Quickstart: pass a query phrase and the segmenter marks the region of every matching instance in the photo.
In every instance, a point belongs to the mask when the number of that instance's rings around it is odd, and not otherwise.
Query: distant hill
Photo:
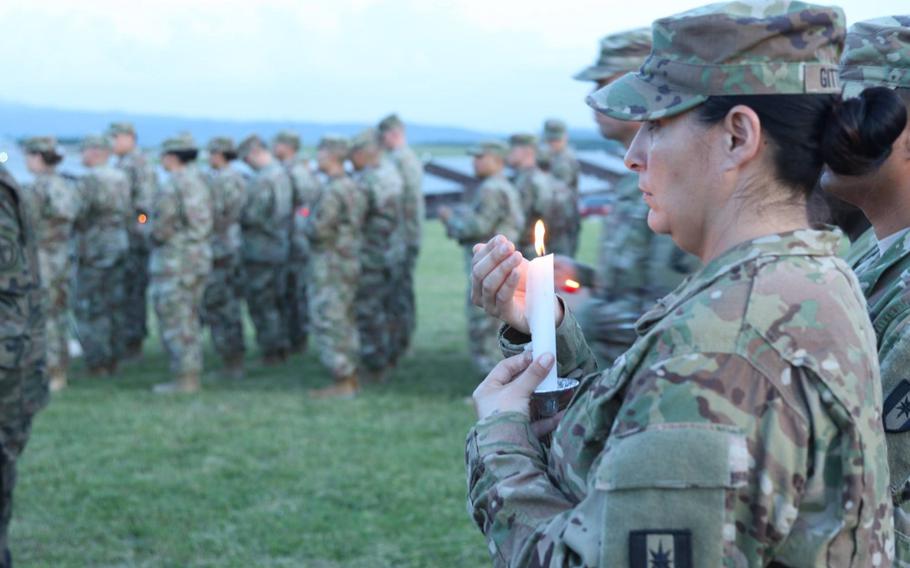
[[[281,129],[292,129],[300,134],[306,144],[314,144],[322,134],[331,132],[343,135],[353,135],[368,125],[359,123],[323,123],[292,121],[242,121],[214,119],[201,119],[129,113],[114,111],[107,112],[68,110],[33,106],[19,103],[0,101],[0,135],[16,138],[39,134],[50,134],[62,139],[78,139],[88,133],[100,133],[111,121],[130,121],[136,125],[141,146],[156,146],[165,138],[181,131],[190,131],[197,140],[204,141],[216,135],[227,135],[238,139],[254,132],[268,138]],[[409,141],[413,144],[469,144],[485,138],[504,137],[503,133],[481,132],[462,128],[419,124],[411,123],[408,127]],[[572,130],[573,137],[597,139],[594,131]]]

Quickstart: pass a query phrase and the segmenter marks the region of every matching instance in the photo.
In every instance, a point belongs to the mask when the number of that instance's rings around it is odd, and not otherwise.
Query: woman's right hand
[[[529,263],[506,237],[498,235],[486,243],[475,245],[472,263],[472,285],[471,296],[473,304],[484,309],[488,314],[501,320],[517,330],[527,334],[531,333],[525,314],[526,277]]]

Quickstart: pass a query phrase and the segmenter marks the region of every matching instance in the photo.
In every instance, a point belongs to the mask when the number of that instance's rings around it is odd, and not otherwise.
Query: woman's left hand
[[[526,352],[506,359],[497,364],[480,385],[474,390],[473,397],[479,420],[498,412],[519,412],[526,415],[530,414],[529,406],[532,393],[545,378],[549,370],[555,362],[553,354],[545,353],[532,362],[531,352]]]

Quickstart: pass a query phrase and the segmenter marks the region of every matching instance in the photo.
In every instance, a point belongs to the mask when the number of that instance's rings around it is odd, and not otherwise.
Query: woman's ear
[[[723,149],[724,157],[728,167],[735,168],[740,167],[755,158],[760,153],[763,143],[763,138],[760,120],[754,110],[744,105],[737,105],[729,110],[723,122]]]

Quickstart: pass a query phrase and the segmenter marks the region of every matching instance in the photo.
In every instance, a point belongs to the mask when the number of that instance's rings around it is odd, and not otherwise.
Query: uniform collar
[[[857,269],[858,276],[863,292],[868,296],[870,291],[875,288],[878,281],[883,274],[910,254],[910,230],[904,230],[900,236],[886,247],[882,255],[878,248],[873,248],[874,254],[867,257]]]

